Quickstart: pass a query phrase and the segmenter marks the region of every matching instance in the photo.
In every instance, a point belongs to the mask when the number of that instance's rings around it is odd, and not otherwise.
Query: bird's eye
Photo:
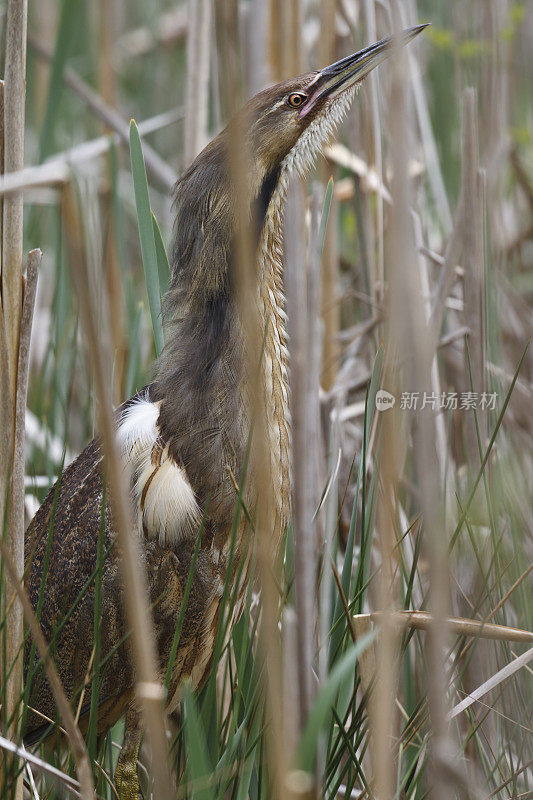
[[[288,100],[289,105],[294,108],[300,107],[304,102],[306,98],[306,95],[294,92],[289,95]]]

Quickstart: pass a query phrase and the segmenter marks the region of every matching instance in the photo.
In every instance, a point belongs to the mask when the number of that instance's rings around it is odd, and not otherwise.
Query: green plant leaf
[[[209,763],[206,746],[205,734],[201,724],[195,699],[189,684],[184,686],[185,730],[188,746],[189,779],[200,788],[195,789],[192,785],[190,797],[196,800],[216,800],[214,786],[207,785],[212,774],[212,769]]]
[[[144,271],[156,351],[159,356],[163,347],[163,333],[161,315],[161,302],[157,252],[150,206],[147,179],[144,159],[140,137],[136,123],[132,118],[130,125],[130,155],[138,222],[139,234]]]
[[[297,765],[305,771],[311,771],[315,760],[318,740],[320,732],[330,713],[331,707],[336,693],[346,676],[353,670],[360,655],[375,638],[377,632],[373,631],[360,639],[356,644],[351,647],[333,669],[330,674],[327,681],[321,688],[311,710],[297,750]]]
[[[152,211],[152,219],[157,259],[160,293],[161,297],[165,294],[168,288],[170,273],[170,266],[166,250],[160,229],[156,218]]]

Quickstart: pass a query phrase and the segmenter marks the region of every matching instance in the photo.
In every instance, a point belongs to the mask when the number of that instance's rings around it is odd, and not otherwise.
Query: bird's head
[[[408,43],[427,26],[420,25],[402,32],[396,40],[386,38],[322,69],[281,83],[267,89],[252,98],[244,108],[249,134],[250,162],[256,170],[260,186],[266,176],[278,173],[280,169],[295,169],[302,174],[311,167],[319,151],[328,141],[348,109],[355,92],[365,77],[391,54],[396,46],[402,46]]]
[[[347,110],[355,91],[366,75],[387,58],[397,46],[406,45],[427,26],[420,25],[404,31],[395,39],[386,38],[322,69],[278,84],[257,94],[213,141],[200,154],[179,179],[176,186],[177,233],[174,250],[173,284],[188,286],[190,295],[204,296],[227,290],[229,265],[236,229],[243,221],[242,209],[247,206],[258,234],[263,228],[268,213],[281,208],[289,173],[294,169],[303,174],[311,167],[319,151],[328,141]],[[232,188],[230,163],[232,151],[237,148],[245,180],[245,196]]]

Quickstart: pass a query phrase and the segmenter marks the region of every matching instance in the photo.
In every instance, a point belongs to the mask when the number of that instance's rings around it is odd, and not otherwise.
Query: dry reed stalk
[[[338,293],[339,283],[337,236],[337,211],[338,205],[334,197],[331,204],[327,231],[324,243],[321,268],[320,312],[323,324],[321,387],[327,392],[333,388],[338,370],[340,350],[337,338],[340,326],[340,309]],[[325,66],[334,60],[336,51],[335,28],[336,0],[323,0],[320,6],[319,64]],[[321,164],[321,175],[325,185],[331,176],[330,165],[326,163]]]
[[[3,532],[5,513],[5,504],[8,496],[9,474],[9,467],[11,451],[11,416],[9,392],[2,391],[0,395],[0,517]],[[1,266],[2,256],[0,247],[0,386],[8,386],[9,378],[9,368],[3,309],[3,305],[1,301]],[[4,128],[3,124],[4,112],[4,81],[0,79],[0,168],[1,178],[3,178],[4,152]],[[0,200],[0,244],[2,240],[3,222],[3,196]]]
[[[124,590],[125,610],[131,637],[136,673],[136,692],[151,746],[152,766],[156,797],[169,800],[173,797],[167,759],[167,745],[164,720],[164,690],[159,680],[153,628],[150,617],[148,593],[138,541],[131,533],[134,527],[131,517],[128,483],[118,451],[116,442],[110,382],[108,381],[109,361],[108,343],[103,341],[95,322],[98,318],[87,272],[74,190],[70,185],[65,191],[63,209],[65,226],[71,250],[70,261],[86,339],[91,372],[93,377],[98,408],[99,428],[106,457],[107,473],[112,501],[114,523],[121,555],[120,561]]]
[[[187,41],[187,73],[185,99],[184,162],[186,168],[203,148],[207,142],[208,107],[209,103],[209,78],[210,56],[211,18],[211,0],[189,0],[188,30]]]
[[[4,180],[4,158],[5,148],[4,125],[4,97],[5,85],[4,81],[0,79],[0,180]],[[3,196],[0,199],[0,313],[3,314],[1,298],[1,282],[2,262],[1,243],[3,239]],[[3,324],[3,316],[2,318],[2,326]]]
[[[114,46],[114,13],[113,4],[103,0],[99,0],[98,18],[96,22],[97,28],[97,32],[101,45],[99,52],[100,57],[98,65],[99,71],[99,87],[103,99],[109,106],[114,106],[116,102],[116,79],[113,54]]]
[[[437,800],[445,800],[449,795],[449,777],[456,772],[450,768],[448,731],[446,723],[447,690],[448,686],[444,657],[447,643],[446,619],[449,591],[447,543],[444,527],[444,507],[441,489],[445,468],[444,455],[436,451],[443,437],[439,435],[439,424],[430,408],[424,408],[417,414],[413,430],[414,460],[416,467],[424,529],[424,548],[429,564],[430,606],[432,613],[429,629],[427,688],[431,720],[432,750],[431,774],[432,796]],[[405,352],[411,354],[405,376],[410,380],[409,388],[429,393],[438,391],[439,382],[435,359],[437,339],[431,336],[432,326],[428,307],[423,315],[416,305],[427,282],[423,265],[420,261],[421,275],[417,276],[408,267],[415,259],[413,238],[409,234],[411,223],[409,216],[410,197],[407,171],[403,167],[404,159],[394,140],[395,151],[394,174],[397,208],[403,209],[399,212],[399,226],[402,231],[403,263],[403,292],[407,291],[404,312],[407,337],[403,341],[410,347]],[[402,82],[407,78],[407,57],[404,53],[400,58],[402,66]],[[402,124],[398,117],[392,129],[397,130],[397,124]]]
[[[104,265],[105,291],[108,296],[110,332],[114,356],[114,392],[113,401],[117,406],[122,398],[122,390],[127,348],[123,333],[124,328],[123,323],[124,311],[122,301],[123,297],[114,216],[112,209],[111,193],[107,190],[103,196],[104,212],[109,221],[102,239],[102,260]],[[99,90],[103,101],[111,107],[115,106],[117,95],[117,85],[113,52],[114,48],[115,16],[113,5],[104,0],[99,0],[99,13],[94,21],[95,33],[101,43],[98,64],[98,80]],[[112,184],[111,170],[109,160],[106,164],[106,174],[108,186]]]
[[[422,295],[426,299],[424,303],[425,318],[424,329],[425,335],[430,334],[432,329],[431,306],[431,294],[428,264],[421,251],[423,244],[423,235],[421,221],[419,215],[413,212],[412,216],[413,220],[416,251],[418,255],[417,262],[420,279],[420,287]],[[434,415],[434,432],[436,444],[436,453],[439,470],[440,485],[444,487],[446,482],[450,480],[450,474],[454,464],[450,464],[451,456],[447,451],[447,446],[444,414]],[[428,336],[428,340],[432,346],[432,350],[428,349],[428,353],[433,353],[429,374],[430,385],[432,394],[437,397],[441,398],[441,386],[437,358],[437,343]]]
[[[70,67],[66,67],[63,73],[63,79],[70,89],[75,92],[93,113],[118,134],[123,143],[129,146],[129,125],[118,111],[112,107],[96,92]],[[143,142],[143,152],[147,170],[149,174],[166,192],[170,192],[176,180],[175,172],[148,143]],[[33,52],[45,61],[50,62],[53,56],[49,49],[38,40],[31,32],[28,36],[28,41]]]
[[[418,61],[413,51],[409,50],[407,55],[413,92],[412,92],[424,155],[424,160],[427,170],[429,183],[435,204],[438,210],[438,218],[445,235],[449,235],[452,228],[452,217],[440,164],[440,160],[431,120],[424,83]],[[416,6],[416,0],[407,0],[408,19],[403,19],[403,27],[416,24],[421,21]]]
[[[22,447],[22,465],[16,463],[15,458],[20,456],[20,448],[15,452],[15,426],[17,410],[17,376],[23,284],[23,199],[20,193],[4,199],[2,237],[1,294],[3,314],[3,343],[6,349],[4,364],[7,369],[3,391],[9,396],[9,449],[1,455],[8,456],[4,468],[11,473],[9,486],[7,479],[0,490],[5,493],[8,505],[7,549],[15,566],[15,572],[5,582],[6,599],[16,590],[16,582],[21,579],[24,569],[24,480],[24,451]],[[3,128],[4,148],[3,172],[13,172],[22,169],[24,162],[24,148],[26,77],[27,0],[9,0],[7,10]],[[16,737],[22,680],[22,664],[23,616],[20,604],[15,601],[6,620],[5,651],[5,663],[12,671],[6,682],[6,706],[3,710],[4,720],[12,720],[8,728],[10,736]],[[22,777],[18,777],[13,797],[22,798]],[[22,481],[18,479],[22,468]]]
[[[300,74],[302,70],[301,38],[300,34],[302,21],[302,12],[300,0],[285,0],[280,7],[279,18],[280,25],[279,36],[281,41],[280,46],[281,63],[280,67],[281,71],[281,79],[286,79]]]
[[[11,434],[12,436],[10,397],[9,392],[3,391],[0,395],[0,517],[3,532],[5,513],[5,503],[8,496],[9,468],[11,453]],[[7,345],[5,337],[5,326],[3,310],[3,305],[1,301],[1,268],[2,254],[0,245],[0,385],[4,387],[8,386],[9,380],[9,367]],[[3,179],[4,151],[4,82],[3,79],[0,83],[0,167],[1,179]],[[0,201],[0,244],[2,240],[3,222],[3,197]]]
[[[363,694],[368,694],[373,684],[376,673],[376,660],[375,643],[371,642],[369,646],[362,652],[358,659],[359,674],[361,679],[361,686]],[[371,632],[372,628],[371,623],[375,617],[380,618],[380,614],[359,614],[353,616],[353,626],[356,639],[360,639]]]
[[[440,490],[444,463],[437,455],[436,419],[430,408],[419,410],[414,421],[413,438],[414,460],[420,494],[420,505],[423,517],[425,551],[429,564],[430,604],[432,612],[432,623],[429,629],[427,687],[431,719],[432,747],[431,777],[432,795],[436,800],[445,800],[449,795],[449,762],[448,735],[445,717],[446,710],[447,682],[444,657],[447,638],[445,623],[449,590],[448,583],[447,545],[444,527],[443,503]],[[436,340],[432,340],[429,309],[424,314],[420,306],[422,280],[410,266],[416,262],[410,209],[411,199],[407,161],[407,132],[408,108],[406,91],[407,77],[407,55],[403,51],[395,53],[394,75],[392,87],[392,117],[391,121],[394,182],[393,187],[394,208],[393,238],[398,270],[390,287],[391,296],[396,295],[397,311],[402,315],[401,346],[406,362],[405,379],[409,381],[407,389],[430,393],[438,387],[438,376],[435,366]],[[396,14],[397,29],[401,23]],[[394,626],[394,614],[389,621]]]
[[[25,91],[27,10],[27,0],[11,0],[8,4],[4,99],[4,174],[23,169],[24,161]],[[8,350],[9,378],[8,390],[13,410],[15,406],[16,378],[18,354],[18,341],[22,303],[22,272],[23,198],[18,194],[4,201],[2,241],[2,300],[6,339]]]
[[[112,144],[130,144],[115,134],[113,136],[105,135],[84,142],[78,145],[58,153],[43,163],[35,166],[26,167],[18,172],[0,176],[0,195],[2,195],[38,187],[69,183],[72,176],[72,166],[78,165],[97,158],[109,152]],[[143,121],[138,124],[139,133],[143,136],[172,124],[183,118],[183,112],[181,107],[167,112],[156,115]]]
[[[338,201],[333,195],[329,216],[325,240],[320,274],[321,278],[321,308],[320,312],[323,324],[321,386],[325,392],[331,391],[334,387],[339,367],[340,349],[338,338],[340,327],[339,259],[337,230],[338,222]],[[322,170],[323,177],[327,180],[330,176],[330,171],[326,164]]]
[[[49,47],[53,47],[54,40],[57,29],[58,4],[53,0],[41,0],[33,5],[30,25],[39,32],[39,38]],[[39,127],[41,126],[45,116],[48,91],[48,67],[42,62],[35,64],[34,93],[34,108]]]
[[[248,96],[253,96],[271,83],[268,56],[267,40],[268,36],[268,20],[269,6],[262,0],[251,0],[247,22],[246,40],[247,44],[247,59],[246,68]]]
[[[369,165],[359,156],[354,153],[340,142],[334,142],[324,148],[324,154],[329,161],[352,172],[360,178],[363,190],[376,192],[383,200],[390,204],[392,200],[389,191],[378,174],[375,168]],[[352,190],[348,197],[352,198],[354,189],[352,183]],[[339,187],[339,181],[335,186]]]
[[[274,520],[274,493],[267,436],[265,398],[262,371],[258,367],[262,360],[264,333],[259,313],[257,271],[252,267],[256,262],[250,223],[238,226],[236,239],[235,280],[238,312],[243,330],[246,374],[253,433],[248,475],[255,487],[261,487],[256,499],[255,516],[255,532],[262,599],[262,621],[260,642],[266,663],[266,705],[269,722],[266,735],[266,747],[272,784],[272,796],[282,800],[286,797],[285,779],[287,768],[287,756],[284,740],[283,707],[283,687],[281,675],[281,656],[278,623],[278,591],[273,570],[273,555],[270,544],[272,524]],[[217,43],[220,80],[224,82],[224,94],[228,102],[229,115],[233,116],[242,104],[241,82],[239,69],[238,0],[227,0],[217,4]],[[246,120],[241,120],[241,124],[236,124],[228,155],[231,186],[234,196],[236,218],[244,222],[249,219],[249,212],[246,171],[249,167],[245,128]]]
[[[299,770],[292,770],[287,775],[285,783],[287,794],[287,800],[316,800],[316,791],[312,777],[306,772]]]
[[[31,335],[39,268],[42,254],[40,250],[33,250],[29,253],[20,329],[17,376],[15,423],[10,497],[24,497],[25,453],[25,420]],[[0,540],[0,545],[5,565],[18,597],[27,623],[30,628],[40,655],[43,660],[49,682],[70,740],[82,797],[88,800],[93,797],[92,775],[84,741],[72,715],[69,704],[50,656],[46,642],[34,614],[28,597],[17,574],[17,567],[6,543]],[[15,505],[10,501],[8,519],[8,530],[24,530],[24,501]]]
[[[533,660],[533,648],[531,648],[523,654],[517,657],[512,661],[492,676],[451,710],[448,715],[449,720],[454,718],[471,705],[506,680]]]
[[[376,647],[376,660],[377,664],[375,690],[371,695],[369,706],[369,716],[371,728],[371,738],[372,782],[375,794],[381,800],[388,800],[393,797],[393,777],[392,766],[395,760],[395,755],[392,749],[394,718],[394,692],[396,681],[396,669],[397,633],[392,621],[392,614],[396,606],[394,574],[395,520],[394,498],[398,479],[401,445],[398,432],[399,419],[394,409],[383,417],[381,432],[382,441],[387,442],[387,446],[380,461],[380,485],[376,521],[381,563],[379,587],[379,603],[383,618],[382,635]]]
[[[290,183],[287,199],[284,228],[285,284],[287,299],[291,367],[292,497],[297,626],[298,697],[298,729],[302,733],[316,690],[313,675],[315,644],[315,622],[318,612],[316,599],[317,531],[314,514],[317,503],[318,432],[320,428],[318,400],[319,348],[317,333],[319,278],[318,247],[314,231],[318,231],[317,209],[313,209],[313,224],[306,230],[305,216],[306,210],[305,185],[295,176]],[[300,74],[301,69],[301,11],[300,0],[292,0],[282,8],[282,67],[284,76]]]
[[[483,231],[484,225],[483,194],[483,185],[479,165],[479,139],[477,113],[477,96],[474,88],[468,86],[464,91],[462,101],[462,191],[464,206],[467,211],[467,221],[462,230],[462,265],[464,269],[463,285],[464,289],[464,321],[470,328],[468,343],[469,358],[465,360],[466,390],[481,393],[485,390],[485,370],[483,296],[484,298],[484,252]],[[477,464],[480,458],[475,427],[474,414],[469,414],[466,420],[466,440],[470,464]],[[483,444],[486,436],[486,419],[480,408],[478,415],[481,439]],[[469,361],[472,375],[472,387],[470,386],[469,369]]]
[[[310,235],[310,247],[306,248],[305,204],[304,189],[300,180],[293,178],[290,184],[287,199],[284,242],[285,258],[285,279],[289,321],[291,400],[293,524],[295,585],[296,589],[298,680],[299,699],[298,708],[300,733],[304,726],[314,694],[313,677],[313,665],[315,646],[314,628],[317,615],[315,586],[316,580],[316,547],[317,541],[314,511],[316,504],[316,434],[320,423],[313,401],[319,390],[310,380],[314,373],[312,365],[316,325],[309,302],[309,279],[311,272],[317,268],[316,258],[311,262],[315,236]]]
[[[457,263],[461,250],[462,230],[467,223],[466,216],[466,207],[461,194],[454,216],[453,225],[446,247],[440,277],[435,291],[431,314],[432,324],[428,334],[429,339],[428,352],[433,351],[439,344],[442,325],[446,308],[446,303],[454,282]],[[454,329],[442,341],[454,341],[459,329]],[[461,326],[461,330],[466,333],[470,329],[466,326]]]
[[[12,456],[12,464],[10,484],[7,523],[7,528],[10,536],[17,533],[22,543],[22,568],[24,564],[24,537],[25,519],[24,515],[25,443],[25,422],[29,366],[30,345],[38,275],[42,254],[40,250],[32,250],[28,255],[27,269],[19,334],[17,374]]]
[[[527,643],[533,641],[533,632],[506,626],[493,624],[478,620],[454,617],[445,617],[444,626],[454,635],[488,639],[490,640]],[[429,631],[434,621],[433,615],[428,612],[418,611],[396,611],[393,615],[393,622],[401,629],[412,629],[424,631]],[[368,630],[370,621],[378,623],[381,619],[381,614],[377,612],[353,616],[353,620],[360,630],[357,634],[359,637]]]
[[[269,27],[268,34],[268,52],[271,78],[275,82],[282,80],[283,76],[282,32],[281,29],[282,7],[286,0],[268,0],[269,12],[268,23]]]
[[[298,641],[297,628],[298,622],[296,613],[293,607],[288,606],[283,610],[282,623],[282,674],[283,700],[284,708],[299,710],[298,651]],[[288,760],[291,761],[296,749],[300,736],[299,713],[284,714],[283,722],[284,726],[284,739],[288,753]]]
[[[380,480],[376,521],[381,560],[379,587],[379,601],[382,614],[382,634],[376,646],[376,672],[375,689],[370,696],[369,713],[371,728],[372,785],[376,796],[383,800],[394,797],[394,780],[393,767],[396,757],[393,747],[395,728],[395,697],[398,632],[393,622],[393,614],[397,605],[396,552],[396,529],[398,521],[397,489],[405,456],[407,438],[396,406],[379,417],[380,465]],[[407,140],[405,54],[396,47],[391,59],[390,131],[389,136],[393,172],[392,193],[393,201],[389,223],[390,235],[387,242],[387,258],[389,282],[384,374],[381,384],[395,395],[399,389],[399,366],[410,352],[409,326],[414,312],[409,308],[414,299],[410,290],[411,282],[412,245],[410,238],[408,155]]]
[[[374,70],[367,78],[370,88],[370,108],[372,124],[370,130],[371,139],[373,146],[373,168],[377,174],[379,183],[383,184],[382,134],[381,127],[381,119],[379,101],[379,70]],[[371,259],[372,272],[370,278],[370,284],[372,289],[374,302],[382,302],[384,289],[384,238],[383,199],[379,193],[376,198],[376,217],[375,221],[377,245],[377,257]],[[365,27],[369,42],[374,42],[378,40],[374,0],[365,0],[364,5]]]
[[[6,518],[6,506],[9,502],[10,494],[10,477],[12,458],[12,443],[13,439],[12,422],[12,410],[8,391],[1,391],[0,396],[0,518],[2,527],[0,537],[3,545],[4,529],[4,522]],[[7,387],[9,382],[8,350],[5,333],[2,310],[0,305],[0,383],[1,387]],[[8,575],[5,575],[2,587],[3,601],[2,607],[7,610],[11,604],[11,597],[14,592]],[[13,658],[19,651],[16,642],[12,642],[8,650],[9,641],[6,641],[3,663],[10,664]],[[0,763],[0,789],[7,793],[7,764],[3,759]],[[9,696],[6,689],[6,696],[11,697],[13,702],[20,696],[12,691]],[[0,676],[0,684],[3,688],[6,678],[2,669]],[[8,735],[13,736],[15,731],[10,730]],[[14,614],[18,612],[18,606],[15,605]],[[9,621],[11,621],[12,612],[10,610]],[[2,717],[5,713],[5,709],[2,709]],[[22,638],[22,629],[19,634]]]
[[[79,789],[79,782],[65,773],[59,770],[38,757],[34,754],[22,747],[20,747],[4,737],[0,736],[0,748],[12,753],[18,757],[23,761],[38,768],[38,770],[55,778],[67,787],[77,797],[81,796],[77,789]]]

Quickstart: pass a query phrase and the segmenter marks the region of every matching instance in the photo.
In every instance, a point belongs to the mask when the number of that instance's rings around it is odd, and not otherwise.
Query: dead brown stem
[[[459,636],[468,636],[500,641],[533,642],[533,632],[506,626],[497,625],[478,620],[453,617],[447,617],[444,621],[445,627],[452,633]],[[434,620],[433,615],[427,612],[419,611],[396,611],[393,615],[393,622],[400,628],[406,628],[425,631],[429,631]],[[382,616],[380,612],[356,615],[353,620],[366,620],[380,623]]]
[[[136,691],[151,745],[153,772],[157,797],[168,800],[173,797],[167,763],[167,746],[163,714],[163,688],[158,678],[155,644],[149,609],[148,591],[144,574],[141,569],[142,563],[138,540],[130,534],[134,527],[131,517],[128,486],[116,444],[110,382],[108,381],[109,355],[95,322],[98,318],[92,297],[83,250],[77,207],[73,187],[65,189],[64,215],[72,250],[70,260],[87,343],[90,366],[94,381],[98,408],[99,426],[107,462],[107,472],[112,500],[114,522],[121,553],[121,564],[127,620],[130,630],[136,668]]]
[[[9,448],[1,454],[6,457],[4,482],[0,489],[11,509],[23,508],[24,500],[23,476],[24,472],[24,451],[22,447],[22,463],[17,463],[16,458],[20,458],[20,447],[14,454],[17,405],[17,374],[22,303],[23,215],[23,199],[20,193],[4,199],[3,208],[1,284],[1,303],[3,311],[2,338],[6,351],[3,390],[9,398],[9,413],[7,423],[9,427]],[[3,171],[10,172],[22,169],[24,162],[24,139],[25,121],[27,0],[10,0],[7,7],[4,103],[3,124],[4,150]],[[6,621],[5,662],[11,672],[7,681],[6,706],[3,710],[4,720],[10,720],[9,731],[14,738],[17,730],[22,674],[21,644],[23,637],[23,616],[19,604],[15,602]],[[8,514],[6,545],[16,571],[5,583],[6,598],[12,594],[24,570],[24,531],[23,514]],[[22,798],[22,781],[19,775],[13,798]],[[11,480],[9,487],[7,477],[11,470]],[[22,481],[18,479],[22,469]]]
[[[189,12],[187,46],[187,71],[185,113],[184,148],[184,167],[188,166],[203,148],[207,142],[207,126],[209,91],[210,43],[211,21],[211,0],[189,0]]]

